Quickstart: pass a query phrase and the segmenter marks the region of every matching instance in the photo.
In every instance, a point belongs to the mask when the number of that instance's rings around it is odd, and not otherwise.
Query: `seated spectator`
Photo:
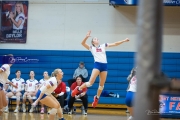
[[[68,82],[69,88],[72,84],[73,83],[76,81],[76,77],[79,76],[83,77],[82,78],[82,82],[85,82],[87,77],[88,77],[88,72],[86,68],[85,67],[84,62],[81,62],[80,61],[79,66],[75,71],[73,75],[73,79],[69,79]]]
[[[73,105],[76,99],[81,99],[85,110],[84,115],[87,115],[88,103],[88,95],[86,94],[87,90],[87,88],[85,88],[81,91],[79,91],[79,93],[74,97],[71,96],[71,94],[68,102],[68,105],[69,109],[68,114],[72,114],[72,111]],[[79,75],[77,78],[76,76],[76,82],[74,82],[71,86],[71,91],[74,90],[77,86],[81,86],[83,84],[82,79]]]
[[[39,81],[39,88],[43,85],[45,81],[49,79],[49,76],[47,71],[44,71],[43,76],[45,77]],[[45,105],[41,104],[41,109],[40,113],[43,114],[44,114],[44,106]]]
[[[25,102],[26,104],[26,99],[28,99],[32,105],[32,103],[33,103],[32,97],[35,96],[38,88],[38,81],[34,78],[35,74],[34,71],[30,71],[30,79],[27,80],[25,84],[25,92],[23,96],[23,105],[22,106],[23,112],[26,112],[26,107]],[[35,107],[31,106],[31,108],[29,112],[33,112],[34,108]]]
[[[12,83],[17,86],[19,87],[17,88],[15,88],[11,86],[10,91],[12,92],[8,92],[6,95],[7,98],[11,98],[12,96],[16,96],[16,110],[15,108],[14,112],[19,112],[19,108],[20,98],[22,94],[21,92],[24,90],[24,83],[25,83],[24,79],[23,79],[19,76],[21,76],[21,71],[20,70],[16,70],[16,74],[15,72],[16,76],[16,78],[12,79]],[[9,112],[8,105],[7,105],[4,112]],[[8,102],[8,99],[7,100]]]
[[[59,102],[61,106],[62,110],[64,107],[64,102],[67,97],[66,89],[66,85],[63,81],[62,83],[62,80],[58,80],[58,85],[56,89],[55,89],[53,94]]]

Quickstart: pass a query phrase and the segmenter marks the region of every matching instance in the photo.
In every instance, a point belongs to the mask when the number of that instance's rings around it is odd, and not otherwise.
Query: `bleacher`
[[[93,63],[94,61],[92,56],[90,52],[88,51],[74,51],[52,50],[25,50],[5,49],[0,49],[0,55],[8,54],[10,53],[14,55],[15,56],[32,56],[35,58],[40,59],[39,63],[29,64],[14,64],[11,68],[11,74],[9,77],[10,80],[15,77],[15,71],[18,69],[22,71],[22,73],[21,77],[25,79],[26,81],[29,77],[29,71],[34,69],[35,73],[35,78],[39,80],[44,76],[42,76],[44,71],[48,71],[50,75],[52,71],[57,68],[61,68],[63,70],[64,74],[63,81],[68,85],[66,80],[71,79],[75,69],[77,68],[80,61],[84,61],[85,62],[85,66],[88,71],[89,77],[93,68]],[[104,90],[115,93],[118,93],[120,97],[119,98],[111,97],[101,97],[99,101],[99,104],[114,105],[124,105],[125,103],[125,99],[126,91],[128,84],[127,80],[126,79],[130,72],[134,64],[134,52],[112,52],[108,51],[107,53],[108,63],[108,74]],[[162,70],[167,76],[172,77],[180,78],[180,53],[163,53],[162,59]],[[95,83],[92,87],[88,89],[88,93],[89,97],[88,96],[89,103],[92,103],[93,99],[93,97],[96,93],[97,89],[99,85],[99,78],[98,76]]]

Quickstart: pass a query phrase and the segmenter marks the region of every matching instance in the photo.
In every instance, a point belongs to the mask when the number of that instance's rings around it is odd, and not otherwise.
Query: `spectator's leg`
[[[18,92],[16,94],[16,110],[15,108],[14,112],[19,112],[19,106],[21,94],[22,93]]]
[[[68,105],[69,109],[68,114],[72,114],[72,110],[75,99],[75,97],[70,96],[69,100],[68,101]]]
[[[26,101],[28,93],[29,92],[25,92],[23,96],[23,101],[22,108],[23,112],[26,112]]]
[[[59,97],[59,101],[61,108],[64,108],[64,95],[60,96]]]
[[[32,105],[33,101],[32,97],[36,95],[36,93],[32,92],[31,91],[28,95],[28,99],[31,105]],[[31,108],[29,112],[32,113],[34,110],[34,106],[31,106]]]
[[[86,93],[84,96],[80,98],[82,101],[85,111],[87,112],[88,106],[88,95]]]
[[[44,106],[41,102],[41,109],[40,113],[43,114],[44,114]]]
[[[64,93],[64,106],[68,105],[67,104],[67,101],[66,100],[68,96],[67,93]]]

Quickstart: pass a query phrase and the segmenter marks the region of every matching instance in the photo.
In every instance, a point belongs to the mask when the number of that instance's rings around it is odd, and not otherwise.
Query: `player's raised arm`
[[[89,50],[89,46],[86,42],[89,37],[90,37],[91,31],[88,31],[87,35],[86,36],[81,43],[85,48]]]
[[[121,41],[118,41],[113,43],[109,43],[108,46],[108,47],[112,47],[117,46],[125,42],[129,42],[129,39],[127,38]]]

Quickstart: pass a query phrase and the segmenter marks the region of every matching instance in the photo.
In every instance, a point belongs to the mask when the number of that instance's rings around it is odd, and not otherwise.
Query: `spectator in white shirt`
[[[30,71],[30,79],[27,80],[25,84],[25,92],[23,96],[23,105],[22,106],[23,112],[26,112],[26,106],[25,108],[26,99],[28,99],[32,105],[33,102],[32,97],[34,97],[36,94],[38,87],[38,81],[34,78],[35,74],[34,71]],[[33,112],[34,108],[32,106],[29,112]]]

